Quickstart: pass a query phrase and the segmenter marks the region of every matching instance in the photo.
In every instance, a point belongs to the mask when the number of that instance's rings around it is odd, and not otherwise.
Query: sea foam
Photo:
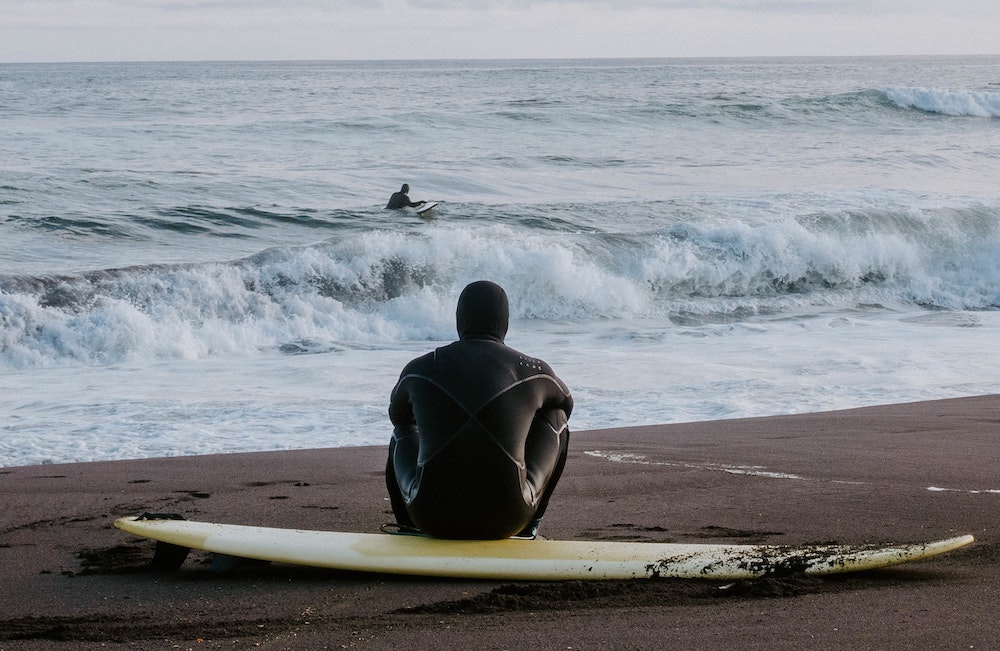
[[[917,87],[886,88],[885,95],[900,108],[912,108],[927,112],[955,116],[965,116],[989,118],[1000,118],[1000,92],[980,91],[955,91]]]
[[[508,289],[515,319],[596,322],[608,319],[671,318],[681,315],[734,315],[775,314],[817,306],[851,307],[857,304],[906,305],[959,310],[995,308],[1000,302],[1000,233],[990,210],[973,206],[963,211],[839,213],[814,214],[753,224],[734,219],[687,220],[654,232],[626,234],[526,232],[503,226],[430,227],[422,232],[370,231],[308,246],[273,248],[231,263],[141,266],[62,276],[0,276],[0,361],[14,367],[68,363],[101,364],[146,359],[191,359],[253,355],[267,350],[330,349],[349,344],[381,347],[451,336],[453,301],[466,282],[487,277]]]

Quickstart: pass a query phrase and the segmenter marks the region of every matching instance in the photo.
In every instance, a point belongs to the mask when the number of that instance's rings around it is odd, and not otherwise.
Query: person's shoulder
[[[407,375],[417,373],[424,369],[428,368],[432,364],[437,353],[437,349],[419,356],[411,360],[405,365],[400,374],[401,378]]]
[[[554,374],[553,370],[548,363],[541,359],[527,354],[504,344],[496,344],[505,349],[505,353],[517,367],[526,371],[533,373]]]
[[[518,365],[530,371],[550,375],[554,375],[554,371],[549,364],[539,358],[529,356],[523,353],[518,352]]]

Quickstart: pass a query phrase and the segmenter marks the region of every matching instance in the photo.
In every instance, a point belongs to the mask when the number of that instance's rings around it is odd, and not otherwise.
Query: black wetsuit
[[[414,202],[409,199],[408,193],[409,189],[405,184],[401,190],[392,194],[386,206],[386,209],[399,209],[409,207],[415,207],[423,204],[424,201]]]
[[[483,281],[467,287],[459,301],[457,316],[460,340],[411,361],[403,370],[391,397],[389,413],[394,426],[385,478],[398,524],[416,528],[435,537],[469,539],[500,539],[519,533],[542,516],[567,458],[569,434],[567,422],[574,404],[568,389],[545,362],[524,355],[502,344],[507,328],[507,299],[501,287]]]

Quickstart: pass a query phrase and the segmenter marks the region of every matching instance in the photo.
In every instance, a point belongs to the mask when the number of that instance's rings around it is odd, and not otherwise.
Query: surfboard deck
[[[439,205],[439,202],[435,201],[429,201],[415,208],[415,212],[419,215],[423,215],[431,211]]]
[[[621,579],[662,577],[731,580],[798,574],[822,575],[876,569],[929,558],[973,543],[971,534],[927,543],[882,545],[830,545],[790,546],[588,541],[530,540],[469,541],[436,539],[418,536],[302,530],[223,524],[139,516],[120,518],[113,524],[122,531],[179,547],[203,550],[234,557],[352,571],[476,579],[525,580]]]

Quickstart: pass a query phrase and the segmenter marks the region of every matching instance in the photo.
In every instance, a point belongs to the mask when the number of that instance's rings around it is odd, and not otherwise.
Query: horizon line
[[[257,59],[153,59],[35,60],[1,61],[0,65],[141,64],[185,64],[246,63],[408,63],[509,62],[640,61],[686,61],[824,59],[952,58],[1000,58],[999,52],[994,54],[975,53],[971,54],[939,54],[920,53],[870,54],[819,54],[755,55],[707,55],[657,56],[529,57],[451,57],[429,58],[279,58]]]

